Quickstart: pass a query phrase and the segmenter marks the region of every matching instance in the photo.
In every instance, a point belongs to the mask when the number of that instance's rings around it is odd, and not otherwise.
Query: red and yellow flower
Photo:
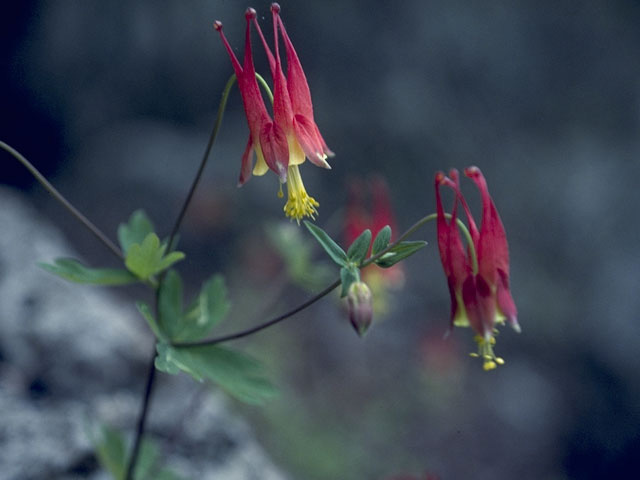
[[[483,358],[485,370],[490,370],[503,363],[503,359],[495,355],[493,348],[495,343],[496,325],[508,322],[516,331],[520,330],[517,318],[517,309],[510,293],[508,245],[505,230],[494,203],[489,193],[485,178],[477,167],[469,167],[464,170],[465,175],[473,180],[480,192],[482,200],[482,222],[479,231],[459,187],[459,178],[457,170],[451,170],[448,178],[441,172],[437,173],[435,179],[438,246],[451,297],[451,326],[470,326],[475,332],[479,350],[478,355]],[[464,249],[456,221],[458,202],[462,205],[468,220],[475,259],[470,248]],[[442,204],[440,190],[441,184],[453,189],[455,196],[450,218],[448,221]]]
[[[279,15],[280,6],[275,2],[271,7],[274,32],[274,55],[269,47],[259,26],[254,9],[248,8],[245,16],[247,21],[245,44],[244,64],[240,65],[222,31],[222,25],[219,21],[214,24],[231,59],[241,93],[250,132],[250,137],[243,155],[239,185],[244,184],[252,174],[262,176],[270,169],[277,174],[281,183],[287,183],[288,199],[284,209],[286,216],[299,222],[304,217],[314,217],[317,213],[318,202],[306,192],[298,167],[308,158],[316,165],[325,168],[331,168],[325,159],[333,154],[326,145],[314,120],[312,103],[307,80],[296,52]],[[250,33],[251,23],[255,24],[266,51],[274,83],[273,94],[273,121],[268,113],[258,87],[252,55]],[[283,38],[287,61],[287,76],[283,72],[279,46],[279,34]],[[253,152],[256,152],[257,161],[253,167]]]

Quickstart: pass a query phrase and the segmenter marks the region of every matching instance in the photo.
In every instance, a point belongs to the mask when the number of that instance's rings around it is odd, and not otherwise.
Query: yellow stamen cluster
[[[483,336],[475,335],[474,340],[478,345],[478,353],[471,353],[470,355],[474,357],[480,357],[484,360],[483,369],[487,371],[495,369],[498,365],[502,365],[505,363],[503,358],[496,356],[493,350],[493,346],[495,345],[496,341],[493,335],[487,340]]]
[[[298,165],[290,165],[288,168],[288,177],[287,181],[288,199],[283,209],[286,216],[297,221],[299,225],[300,220],[307,216],[314,219],[318,212],[316,208],[320,205],[315,199],[307,194],[299,170]]]

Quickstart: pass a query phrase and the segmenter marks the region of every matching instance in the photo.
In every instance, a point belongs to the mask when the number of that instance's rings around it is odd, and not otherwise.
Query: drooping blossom
[[[281,182],[286,181],[289,161],[289,151],[285,134],[281,126],[272,120],[267,110],[258,86],[253,59],[251,43],[251,21],[256,18],[256,11],[249,7],[245,14],[246,22],[244,60],[241,66],[224,34],[222,23],[216,20],[213,27],[218,31],[232,63],[241,95],[250,132],[248,142],[242,157],[241,172],[239,178],[239,186],[243,185],[250,177],[253,169],[253,175],[264,175],[269,168],[279,177]],[[254,151],[257,157],[257,164],[253,167],[253,157]]]
[[[303,163],[307,157],[316,165],[326,168],[331,168],[325,159],[333,155],[322,138],[313,118],[313,109],[308,84],[295,50],[287,34],[279,14],[280,8],[276,2],[271,6],[274,34],[274,54],[269,47],[257,21],[255,10],[248,8],[246,17],[248,22],[245,49],[245,65],[242,71],[223,35],[223,41],[232,60],[239,83],[243,98],[251,132],[248,146],[243,156],[242,171],[239,184],[243,184],[250,177],[252,150],[257,153],[258,160],[253,170],[253,175],[263,175],[269,168],[280,176],[281,183],[287,183],[288,199],[284,209],[286,216],[299,222],[304,217],[314,217],[317,213],[318,202],[306,192],[298,166]],[[249,25],[252,21],[255,25],[265,49],[274,83],[273,94],[273,134],[263,142],[270,147],[269,153],[274,152],[270,158],[265,152],[266,148],[262,141],[262,132],[267,129],[270,121],[256,82],[251,53]],[[279,46],[279,34],[282,34],[287,56],[287,76],[284,75]],[[244,83],[240,82],[239,71],[244,76]],[[247,51],[250,59],[247,63]],[[258,137],[258,145],[254,139]],[[221,28],[215,27],[222,33]]]
[[[448,178],[441,172],[437,173],[435,179],[438,246],[451,297],[451,326],[470,326],[476,333],[475,339],[479,347],[479,355],[483,358],[485,370],[489,370],[504,362],[502,358],[496,356],[493,351],[497,324],[509,323],[516,331],[521,330],[517,321],[517,311],[510,292],[509,279],[509,258],[507,241],[504,228],[494,203],[489,194],[486,181],[478,167],[467,167],[464,174],[473,180],[480,192],[482,201],[482,222],[479,231],[465,199],[460,190],[457,170],[451,170]],[[471,248],[464,248],[456,221],[458,202],[462,205],[468,220],[468,228],[476,256],[476,265],[471,254]],[[454,201],[450,219],[446,218],[441,198],[440,190],[441,184],[450,187],[454,192]]]

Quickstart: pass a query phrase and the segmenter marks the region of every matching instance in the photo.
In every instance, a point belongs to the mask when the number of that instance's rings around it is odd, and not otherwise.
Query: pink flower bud
[[[373,303],[371,291],[364,282],[358,281],[351,284],[348,291],[347,297],[349,312],[349,320],[356,331],[361,337],[365,333],[371,324],[373,316]]]

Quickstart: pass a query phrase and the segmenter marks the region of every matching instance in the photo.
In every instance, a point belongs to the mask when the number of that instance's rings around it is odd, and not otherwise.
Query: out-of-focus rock
[[[70,284],[38,268],[36,261],[50,262],[57,257],[74,255],[59,232],[44,220],[18,194],[7,189],[0,189],[0,301],[2,311],[0,322],[0,478],[8,480],[31,480],[88,478],[99,480],[108,478],[97,464],[87,432],[101,421],[130,434],[133,430],[145,379],[145,359],[154,348],[151,336],[132,305],[128,305],[107,289]],[[157,440],[167,464],[186,478],[239,480],[260,479],[279,480],[284,478],[269,460],[256,442],[248,425],[230,411],[224,396],[203,390],[202,386],[183,376],[176,377],[159,374],[150,412],[148,432]]]

